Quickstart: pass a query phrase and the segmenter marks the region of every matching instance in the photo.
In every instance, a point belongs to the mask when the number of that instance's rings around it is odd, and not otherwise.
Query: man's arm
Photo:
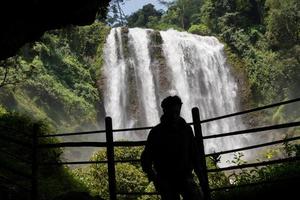
[[[154,171],[152,166],[153,162],[153,157],[152,159],[153,153],[153,144],[152,140],[153,134],[152,130],[151,130],[148,136],[147,142],[144,151],[142,152],[141,159],[141,165],[143,170],[147,175],[148,178],[150,182],[156,179],[156,175]]]

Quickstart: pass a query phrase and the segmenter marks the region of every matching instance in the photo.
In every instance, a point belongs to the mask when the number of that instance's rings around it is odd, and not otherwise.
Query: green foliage
[[[0,116],[1,116],[7,113],[6,109],[4,107],[0,106]]]
[[[172,28],[178,30],[188,30],[192,24],[200,23],[200,9],[203,1],[197,0],[177,0],[168,4],[168,10],[164,13],[161,11],[157,11],[152,4],[145,5],[144,7],[131,15],[127,19],[129,27],[144,27],[151,28],[159,30],[166,30]]]
[[[194,24],[200,23],[200,11],[202,3],[202,1],[196,0],[177,0],[172,3],[171,4],[166,12],[162,17],[160,23],[169,24],[173,26],[175,26],[183,30],[188,30],[191,25]]]
[[[0,89],[4,87],[11,86],[22,83],[25,80],[31,77],[35,74],[35,70],[33,65],[28,65],[21,59],[17,57],[12,57],[5,60],[0,61]]]
[[[286,197],[286,198],[291,197],[297,193],[297,183],[299,182],[295,176],[300,172],[299,162],[292,163],[287,163],[264,166],[238,170],[228,173],[227,174],[224,180],[223,185],[218,185],[218,187],[231,186],[238,186],[248,184],[253,184],[259,182],[268,182],[273,181],[273,183],[267,184],[262,184],[246,187],[237,187],[233,189],[213,192],[212,197],[216,200],[220,199],[225,200],[234,200],[243,199],[248,200],[255,198],[260,197],[260,199],[273,198],[279,198],[279,196]],[[299,155],[299,145],[289,143],[285,144],[284,148],[280,150],[278,149],[279,152],[286,151],[287,155],[290,156]],[[236,154],[234,159],[230,162],[236,165],[240,165],[246,163],[242,158],[244,154]],[[276,152],[271,153],[270,151],[266,153],[266,157],[268,160],[275,159],[272,157],[278,156]],[[258,159],[257,162],[261,162]]]
[[[270,10],[266,19],[267,24],[267,28],[266,37],[268,38],[269,44],[272,48],[289,48],[295,44],[299,44],[300,40],[300,16],[299,12],[300,6],[300,2],[297,0],[288,0],[284,1],[276,0],[266,0],[266,7]]]
[[[297,87],[299,87],[299,74],[298,72],[300,68],[298,47],[299,43],[299,1],[291,0],[284,1],[274,0],[228,0],[224,1],[218,0],[205,0],[201,8],[201,17],[200,22],[208,27],[214,35],[218,36],[221,40],[227,44],[231,52],[237,55],[243,62],[246,75],[249,81],[252,96],[257,105],[262,104],[267,104],[300,96]]]
[[[209,172],[208,177],[210,188],[214,188],[223,187],[229,185],[229,180],[225,173],[223,172],[217,172],[215,173],[210,173]],[[221,157],[219,156],[213,156],[215,157],[210,157],[206,159],[207,167],[209,169],[217,169],[219,168],[218,165],[219,162]]]
[[[151,27],[152,23],[155,21],[156,21],[160,20],[162,13],[161,11],[157,11],[152,4],[146,4],[148,5],[144,5],[143,8],[137,11],[128,17],[127,18],[127,25],[130,27]]]
[[[216,188],[228,186],[236,186],[263,181],[273,181],[287,179],[290,179],[289,183],[294,183],[291,178],[300,173],[299,162],[293,163],[279,164],[232,171],[233,172],[218,172],[209,174],[209,182],[210,188]],[[149,184],[138,163],[118,163],[116,166],[117,191],[128,192],[153,192],[154,190],[153,184]],[[95,195],[99,195],[105,198],[108,198],[108,185],[107,164],[92,164],[91,166],[79,169],[73,170],[73,173],[78,181],[79,179]],[[270,195],[272,189],[280,187],[286,189],[284,185],[279,183],[279,185],[264,185],[252,187],[244,187],[223,191],[213,192],[212,196],[214,200],[223,199],[239,199],[239,197],[246,199],[254,198],[251,194]],[[292,156],[299,155],[300,145],[287,143],[280,149],[276,150],[272,149],[264,153],[265,159],[270,160],[279,156],[282,152],[286,152],[286,156]],[[138,159],[142,150],[140,147],[135,148],[129,147],[115,148],[115,160],[121,160]],[[216,156],[207,159],[208,168],[211,169],[218,168],[218,163],[221,157]],[[246,164],[242,157],[245,156],[241,153],[237,153],[229,164],[239,165]],[[106,160],[106,150],[100,150],[94,154],[91,160]],[[142,196],[138,197],[126,196],[120,196],[120,199],[137,199],[142,200],[159,199],[159,197],[153,196]]]
[[[248,65],[247,71],[249,75],[250,84],[251,84],[254,92],[262,95],[263,93],[265,99],[268,103],[272,103],[275,100],[279,101],[284,98],[284,94],[282,91],[283,85],[277,83],[284,83],[283,67],[280,62],[278,62],[276,53],[269,51],[261,51],[253,49],[249,51],[250,55],[252,53],[254,58],[246,58],[246,62]]]
[[[116,177],[117,191],[124,192],[142,192],[149,189],[149,185],[148,181],[139,164],[135,163],[118,163],[115,165],[116,169]],[[85,168],[73,170],[73,174],[87,186],[91,192],[105,198],[109,198],[108,183],[108,179],[107,164],[93,164],[90,166]],[[115,148],[115,160],[124,160],[139,159],[143,148],[137,147],[123,147],[121,148]],[[93,161],[100,161],[106,160],[106,150],[100,150],[93,155],[91,159]],[[139,197],[127,196],[125,195],[119,198],[122,199],[136,199]]]
[[[30,117],[14,113],[10,113],[9,112],[0,115],[0,153],[1,167],[5,166],[22,173],[31,174],[32,151],[30,146],[28,147],[9,141],[5,141],[2,137],[7,137],[31,145],[32,143],[32,134],[35,125],[39,128],[37,132],[39,136],[48,134],[51,131],[48,124],[42,121],[33,121]],[[79,182],[76,181],[71,175],[69,169],[59,166],[53,165],[55,166],[40,166],[38,173],[38,183],[40,199],[50,200],[57,195],[73,190],[82,191],[87,191],[87,188]],[[12,193],[12,199],[30,199],[30,184],[31,179],[24,178],[16,173],[4,168],[0,168],[0,185],[3,185],[2,178],[9,179],[12,183],[16,184],[15,190]],[[51,162],[60,162],[60,156],[62,153],[62,149],[40,149],[38,152],[38,163]],[[45,139],[39,139],[39,144],[57,143],[58,141],[54,139],[47,138]],[[29,190],[24,190],[21,188],[28,188]]]
[[[210,35],[210,31],[206,25],[204,24],[198,24],[196,25],[192,25],[188,30],[188,32],[195,34],[202,35],[202,36],[206,36]]]
[[[153,23],[153,26],[149,27],[157,30],[167,31],[166,30],[172,29],[180,31],[184,31],[184,30],[176,25],[174,25],[162,22],[163,23],[157,23],[159,24]]]
[[[100,68],[103,62],[102,55],[102,50],[106,37],[109,32],[109,28],[100,23],[95,23],[89,26],[79,27],[69,27],[65,29],[46,32],[41,39],[33,44],[29,44],[22,48],[19,54],[12,61],[22,69],[27,71],[31,69],[35,73],[29,78],[22,78],[22,82],[11,87],[0,88],[0,104],[7,109],[30,114],[36,118],[46,120],[61,131],[68,131],[77,130],[95,127],[97,124],[97,110],[96,108],[101,100],[97,86],[98,77],[100,76]],[[12,69],[18,77],[18,71]],[[13,63],[7,61],[6,67],[9,67],[8,63]],[[21,78],[15,78],[17,80]]]
[[[176,10],[178,17],[177,25],[183,29],[186,30],[193,24],[200,22],[199,16],[198,14],[202,5],[202,1],[196,0],[176,0],[178,1],[174,1],[174,5],[168,9],[172,9]]]

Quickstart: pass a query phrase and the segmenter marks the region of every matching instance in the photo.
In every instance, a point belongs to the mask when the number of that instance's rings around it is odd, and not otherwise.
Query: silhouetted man
[[[161,123],[156,126],[150,131],[145,148],[141,157],[143,171],[147,174],[149,181],[153,181],[157,191],[159,192],[163,200],[179,200],[181,194],[184,200],[199,200],[203,199],[200,189],[194,181],[193,178],[192,171],[195,170],[196,174],[200,175],[200,168],[198,160],[196,157],[196,152],[195,141],[192,129],[191,128],[180,115],[181,106],[182,104],[181,99],[177,96],[169,96],[162,101],[161,106],[163,110],[163,114],[161,118]]]

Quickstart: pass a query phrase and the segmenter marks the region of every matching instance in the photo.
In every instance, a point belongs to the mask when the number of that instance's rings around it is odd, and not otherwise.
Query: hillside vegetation
[[[3,109],[29,114],[38,119],[43,119],[49,122],[55,128],[61,132],[73,130],[92,129],[96,129],[99,119],[99,111],[101,107],[101,98],[98,91],[97,82],[99,75],[102,62],[102,48],[110,28],[100,23],[94,23],[93,25],[81,27],[71,27],[61,30],[55,30],[46,32],[40,40],[32,44],[27,44],[20,50],[19,54],[1,63],[0,73],[4,86],[0,88],[0,103]]]
[[[213,35],[219,38],[226,46],[226,50],[228,61],[233,67],[233,71],[240,85],[242,104],[244,108],[254,107],[293,98],[300,97],[300,15],[299,17],[300,4],[299,0],[225,0],[176,0],[171,3],[161,0],[169,6],[166,12],[155,10],[154,6],[150,4],[146,5],[141,9],[127,18],[129,27],[139,27],[152,28],[160,30],[164,30],[172,28],[200,35]],[[280,108],[281,119],[291,117],[295,117],[299,111],[299,106],[288,107]]]
[[[146,5],[141,9],[126,18],[128,27],[142,27],[163,30],[172,28],[201,35],[213,35],[219,38],[226,46],[225,50],[234,75],[240,87],[240,96],[242,109],[250,108],[299,97],[300,73],[300,18],[299,14],[300,4],[298,0],[288,0],[284,1],[276,0],[201,0],[177,0],[171,3],[160,1],[168,5],[168,9],[164,11],[156,10],[152,4]],[[31,113],[34,117],[47,120],[62,132],[70,130],[91,129],[95,128],[103,115],[103,106],[101,97],[96,84],[100,76],[100,70],[102,62],[102,50],[105,40],[110,28],[101,23],[96,23],[90,26],[80,27],[72,27],[61,30],[49,31],[38,41],[22,48],[18,55],[0,63],[0,70],[1,80],[6,78],[0,86],[0,103],[4,109],[20,112]],[[288,118],[296,118],[300,107],[296,106],[283,106],[268,114],[271,121],[282,122]],[[116,18],[108,18],[109,23],[117,25]]]
[[[30,144],[34,123],[39,125],[41,135],[58,132],[75,131],[97,128],[102,117],[100,113],[102,99],[99,94],[97,83],[102,63],[102,51],[105,40],[110,28],[102,23],[95,23],[89,26],[79,27],[69,27],[62,30],[47,31],[39,41],[24,46],[17,55],[0,63],[0,137],[7,137]],[[0,173],[0,198],[21,199],[30,199],[30,180],[11,172],[11,170],[31,174],[31,149],[0,139],[0,147],[1,168]],[[75,179],[68,167],[54,165],[47,167],[39,167],[38,187],[40,199],[52,199],[67,192],[76,191],[88,191],[86,185]],[[39,150],[38,162],[61,162],[63,149]],[[54,143],[59,141],[51,139],[40,139],[38,143]]]

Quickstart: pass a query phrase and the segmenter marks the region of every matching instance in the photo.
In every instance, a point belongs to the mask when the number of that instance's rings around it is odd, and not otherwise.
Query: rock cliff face
[[[0,37],[0,61],[16,54],[17,50],[26,43],[36,40],[47,30],[55,29],[70,25],[87,25],[93,23],[98,14],[104,17],[110,0],[82,0],[78,1],[68,0],[0,0],[0,22],[1,26]]]

